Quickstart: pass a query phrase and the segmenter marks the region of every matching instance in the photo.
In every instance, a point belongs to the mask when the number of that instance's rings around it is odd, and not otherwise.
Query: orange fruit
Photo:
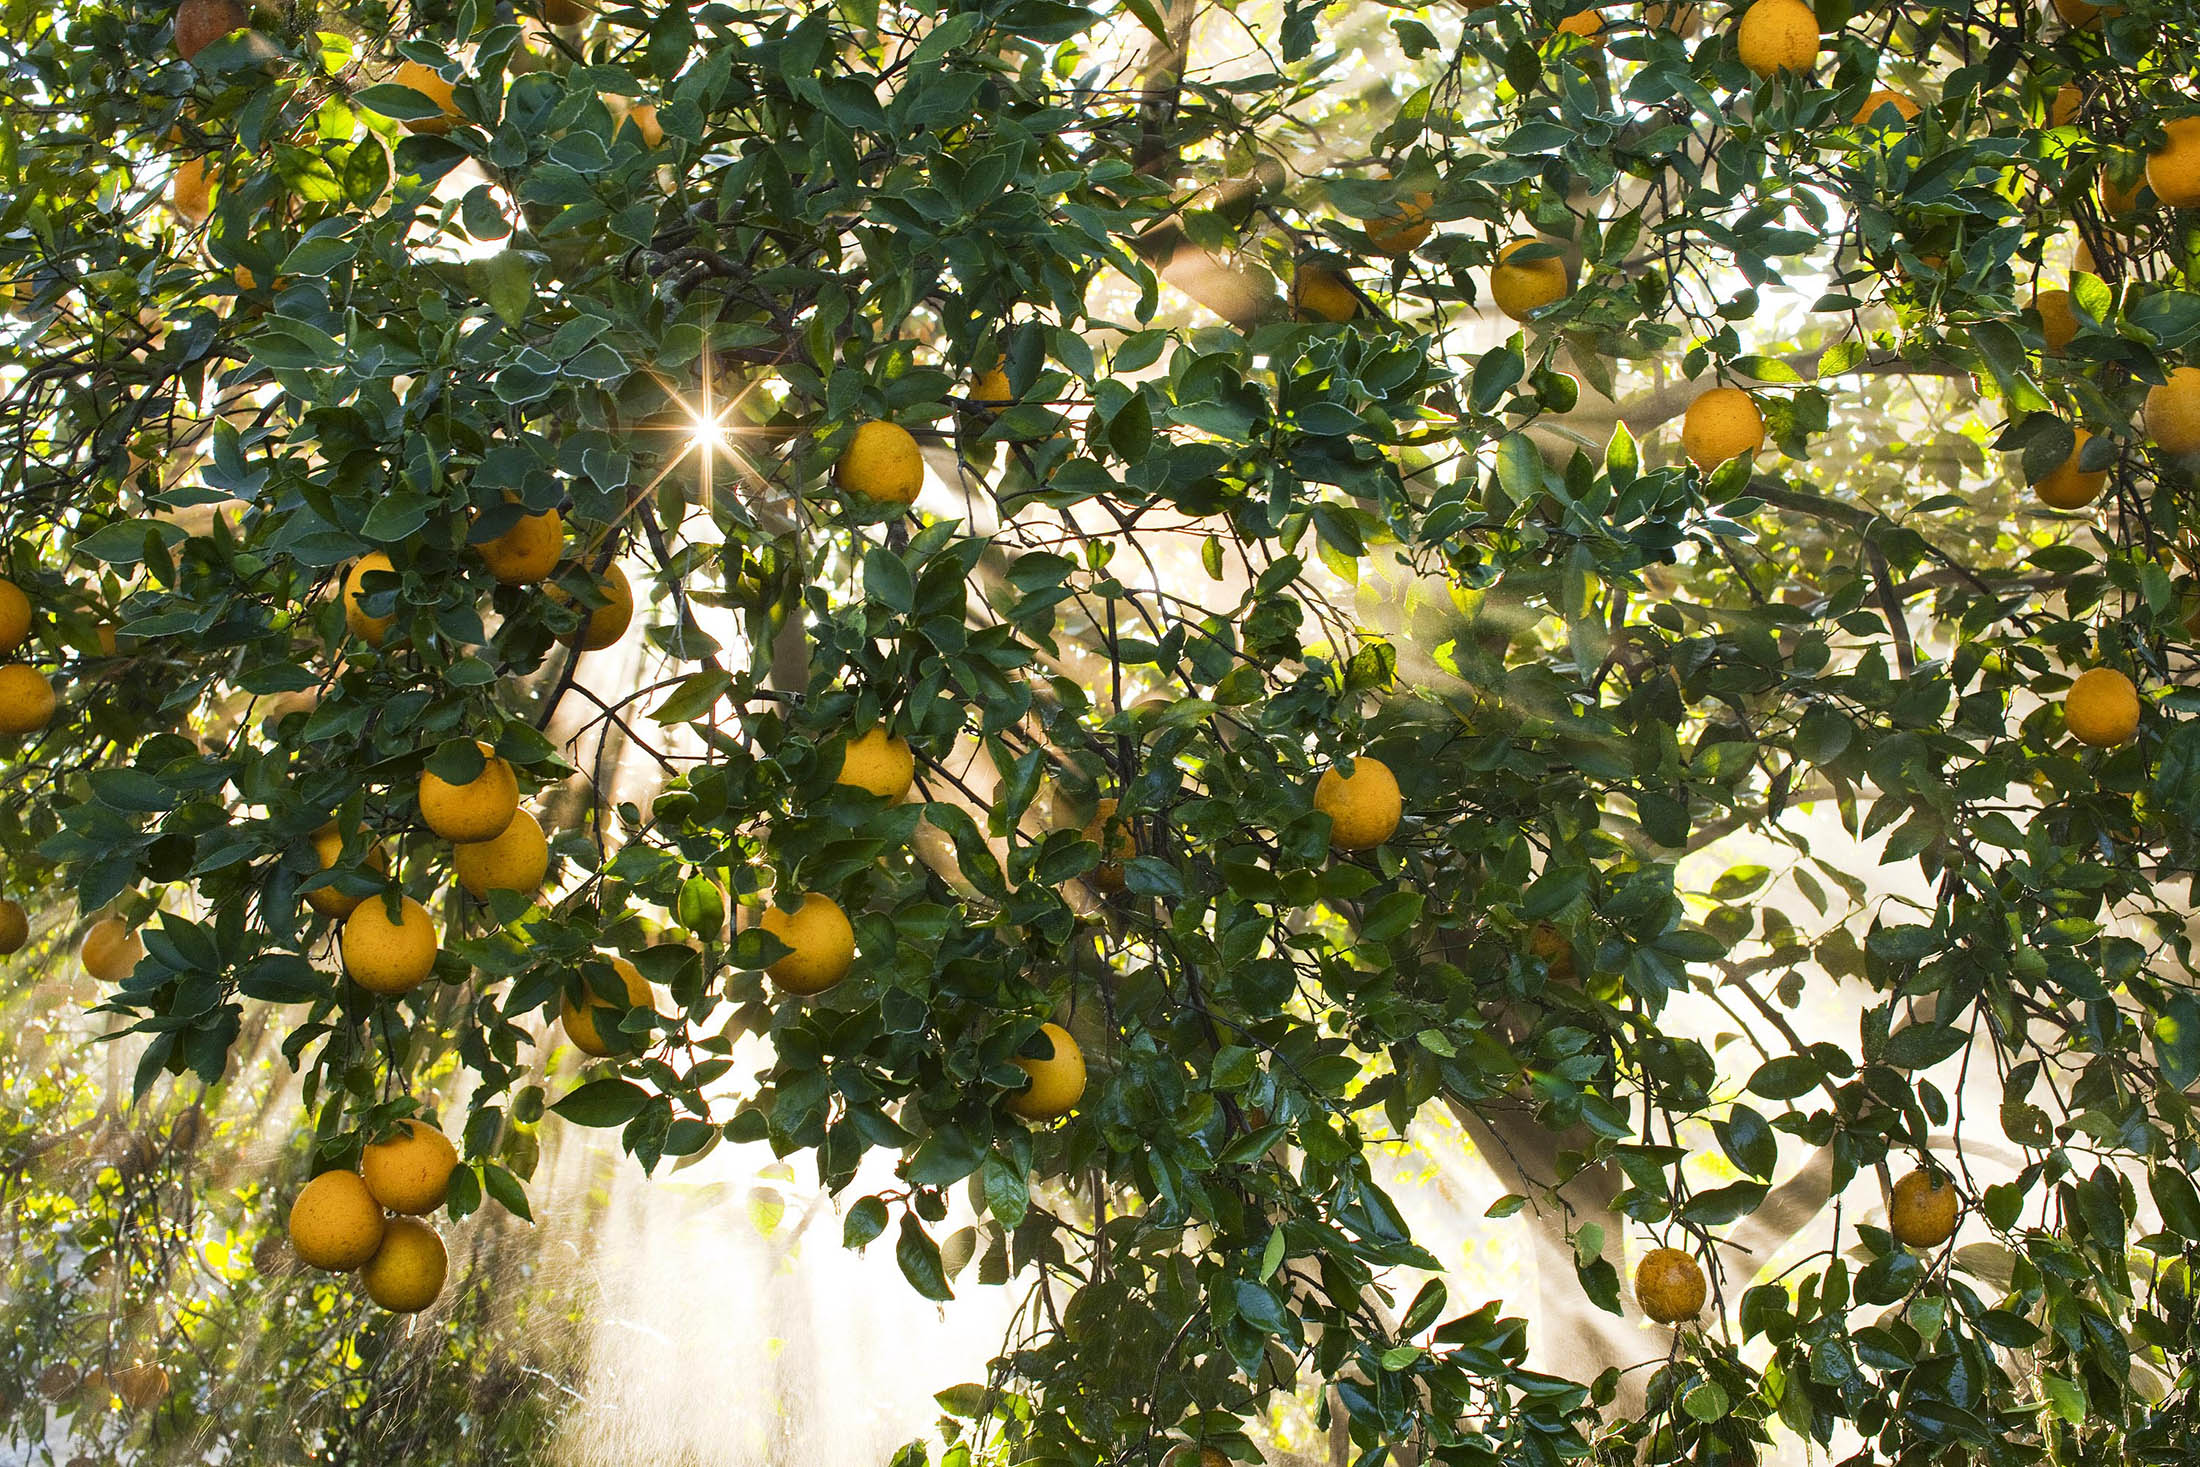
[[[343,600],[346,625],[351,634],[373,647],[379,648],[396,618],[394,614],[387,616],[372,616],[365,609],[361,598],[365,595],[364,578],[369,572],[394,572],[395,568],[389,556],[377,550],[362,557],[352,566],[344,581]]]
[[[79,957],[87,972],[99,982],[110,985],[119,983],[130,976],[144,955],[142,942],[137,933],[119,918],[107,917],[95,922],[87,929],[80,946]]]
[[[1684,415],[1682,434],[1683,451],[1699,469],[1710,471],[1733,459],[1755,454],[1765,445],[1765,427],[1762,413],[1751,395],[1740,389],[1716,385],[1695,397]]]
[[[2163,384],[2151,388],[2145,401],[2144,421],[2147,432],[2159,448],[2172,455],[2200,452],[2200,367],[2173,368]]]
[[[899,801],[913,785],[915,769],[914,753],[907,741],[878,727],[871,727],[847,742],[842,765],[834,780],[835,784],[864,790],[890,802]]]
[[[519,792],[515,773],[509,763],[496,755],[489,744],[476,740],[476,746],[483,757],[483,767],[472,779],[454,785],[428,769],[423,770],[418,783],[418,805],[423,822],[436,834],[455,843],[486,842],[498,837],[510,826],[518,811]]]
[[[13,663],[0,666],[0,734],[23,734],[35,732],[47,726],[57,706],[56,696],[49,680],[41,673],[25,664]]]
[[[1648,1319],[1661,1324],[1674,1324],[1697,1318],[1708,1298],[1707,1282],[1701,1266],[1693,1256],[1683,1250],[1661,1247],[1644,1254],[1635,1273],[1635,1287],[1638,1301]]]
[[[899,425],[879,419],[860,423],[835,466],[835,481],[843,491],[878,503],[907,505],[915,500],[923,482],[924,467],[921,451],[914,437]]]
[[[415,61],[405,60],[390,79],[396,84],[407,87],[424,95],[439,108],[441,116],[404,120],[401,125],[407,130],[416,133],[447,134],[461,119],[456,105],[454,84],[446,80],[435,69]]]
[[[1878,119],[1882,109],[1891,107],[1900,119],[1900,124],[1906,124],[1916,119],[1921,113],[1920,105],[1904,94],[1894,90],[1878,89],[1869,94],[1853,116],[1853,122],[1858,125],[1870,124]]]
[[[2079,458],[2092,435],[2083,427],[2074,429],[2075,445],[2070,455],[2033,486],[2042,503],[2059,510],[2074,510],[2092,503],[2106,487],[2108,470],[2082,470],[2079,466]]]
[[[340,939],[340,949],[345,970],[357,985],[379,995],[396,996],[413,990],[431,975],[438,950],[438,936],[433,919],[420,903],[409,896],[401,898],[399,919],[391,921],[383,897],[377,896],[361,903],[345,920]]]
[[[1762,80],[1780,75],[1809,73],[1815,65],[1820,49],[1820,30],[1814,10],[1802,0],[1754,0],[1736,27],[1737,50],[1742,63]]]
[[[1524,238],[1514,240],[1503,247],[1490,271],[1491,298],[1503,313],[1514,320],[1524,321],[1534,311],[1564,298],[1570,291],[1564,260],[1555,255],[1540,259],[1512,262],[1512,257],[1521,250],[1544,241]]]
[[[1934,1248],[1947,1241],[1955,1232],[1959,1201],[1955,1187],[1945,1178],[1918,1168],[1901,1177],[1893,1187],[1889,1207],[1889,1230],[1899,1242],[1914,1248]]]
[[[1315,264],[1303,264],[1294,271],[1290,304],[1299,320],[1341,323],[1352,320],[1361,310],[1361,300],[1344,275],[1327,267]]]
[[[390,1218],[379,1246],[361,1268],[361,1281],[372,1301],[391,1312],[410,1313],[425,1309],[439,1296],[448,1274],[448,1260],[444,1245],[433,1228],[413,1217]]]
[[[1426,212],[1434,203],[1432,195],[1424,191],[1400,203],[1395,212],[1365,221],[1363,228],[1376,252],[1393,257],[1407,255],[1429,237],[1433,227],[1426,218]]]
[[[368,1143],[363,1149],[359,1171],[366,1188],[380,1206],[394,1213],[418,1215],[442,1207],[459,1160],[454,1145],[440,1130],[417,1119],[408,1118],[400,1122],[403,1133],[385,1141]]]
[[[2108,667],[2094,667],[2078,675],[2065,695],[2064,707],[2066,726],[2073,737],[2093,747],[2113,747],[2132,739],[2141,720],[2142,702],[2132,681],[2124,673]]]
[[[2146,178],[2160,202],[2170,207],[2187,208],[2200,205],[2200,116],[2184,116],[2169,120],[2165,125],[2166,139],[2160,147],[2149,155],[2146,167]]]
[[[624,986],[627,1003],[623,1010],[606,1003],[590,989],[585,1006],[566,997],[561,1006],[561,1023],[570,1041],[584,1053],[601,1058],[613,1053],[613,1042],[605,1037],[607,1033],[616,1034],[621,1042],[630,1043],[632,1038],[619,1027],[630,1010],[653,1008],[653,993],[650,985],[633,963],[622,956],[613,955],[608,961]]]
[[[1332,817],[1330,843],[1332,850],[1358,851],[1380,845],[1394,834],[1402,818],[1402,796],[1394,774],[1382,760],[1363,755],[1356,759],[1350,775],[1333,768],[1325,771],[1317,782],[1313,799],[1313,808]]]
[[[794,950],[765,969],[777,988],[803,997],[823,992],[841,981],[853,965],[854,941],[852,926],[842,908],[830,898],[815,892],[805,894],[794,912],[784,911],[775,903],[766,908],[758,925]]]
[[[1027,1088],[1010,1094],[1003,1103],[1010,1112],[1026,1120],[1051,1121],[1069,1113],[1083,1096],[1087,1080],[1086,1068],[1079,1046],[1065,1028],[1050,1022],[1042,1025],[1040,1034],[1051,1046],[1051,1052],[1043,1057],[1015,1056],[1013,1062],[1031,1077]]]
[[[2036,293],[2031,307],[2040,319],[2043,338],[2048,352],[2060,352],[2076,338],[2079,327],[2071,294],[2067,289],[2053,289]]]
[[[300,1259],[312,1267],[341,1272],[359,1267],[375,1255],[386,1229],[382,1210],[357,1172],[333,1170],[312,1178],[298,1194],[288,1215],[288,1231],[292,1247]]]
[[[250,16],[238,0],[183,0],[175,12],[173,34],[177,49],[182,58],[189,61],[208,44],[248,25]]]

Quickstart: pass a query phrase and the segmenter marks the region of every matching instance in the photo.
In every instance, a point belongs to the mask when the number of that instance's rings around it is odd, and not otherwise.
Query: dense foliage
[[[541,1126],[612,1126],[644,1169],[735,1141],[805,1156],[926,1297],[1011,1280],[1031,1305],[987,1392],[953,1398],[986,1449],[1081,1463],[1149,1458],[1186,1439],[1253,1456],[1245,1428],[1277,1391],[1315,1393],[1366,1459],[1752,1461],[1777,1426],[1865,1461],[2181,1461],[2195,1408],[2199,1009],[2181,900],[2200,856],[2200,724],[2186,724],[2194,470],[2149,399],[2200,337],[2198,140],[2200,25],[2182,3],[1817,6],[1820,49],[1800,70],[1757,76],[1726,7],[1605,6],[1600,32],[1545,0],[1441,10],[1008,2],[814,8],[298,4],[179,57],[166,4],[6,4],[0,113],[4,556],[60,707],[11,748],[0,819],[14,891],[138,928],[146,955],[103,995],[147,1091],[224,1079],[247,1026],[275,1025],[302,1081],[313,1158],[268,1181],[263,1213],[418,1109],[461,1145],[446,1234],[524,1216]],[[1453,1300],[1369,1159],[1433,1111],[1463,1123],[1541,1241],[1535,1299]],[[477,779],[486,749],[509,763],[553,830],[550,885],[469,899],[419,812],[420,778]],[[1700,1256],[1714,1289],[1702,1322],[1531,1364],[1522,1309],[1630,1312],[1622,1271],[1652,1243]],[[432,981],[397,997],[349,982],[315,894],[388,902],[428,902],[442,931]],[[763,976],[792,949],[758,923],[810,892],[847,911],[859,956],[847,981],[800,1000]],[[1749,388],[1770,434],[1763,452],[1699,466],[1653,437],[1718,382]],[[1966,1247],[1904,1248],[1871,1208],[1929,1156],[1963,1198]],[[1343,851],[1313,782],[1375,761],[1397,774],[1407,818],[1387,840]],[[2122,669],[2148,696],[2135,738],[2074,743],[2059,695],[2091,665]],[[1011,1113],[1048,1019],[1078,1038],[1091,1079],[1066,1122]],[[863,493],[848,448],[873,420],[911,430],[931,472],[913,507]],[[836,782],[850,741],[881,723],[917,752],[917,790],[898,804]],[[561,1005],[621,1001],[614,952],[656,986],[589,1061],[566,1042]],[[554,509],[565,537],[550,581],[498,578],[482,547]],[[618,565],[640,609],[619,651],[576,646]],[[1493,336],[1492,265],[1556,294]],[[2024,485],[2105,470],[2099,503],[2047,513]],[[1685,857],[1739,835],[1754,854],[1700,876]],[[898,1186],[849,1186],[877,1152],[898,1157]],[[1836,1030],[1803,975],[1857,997]]]

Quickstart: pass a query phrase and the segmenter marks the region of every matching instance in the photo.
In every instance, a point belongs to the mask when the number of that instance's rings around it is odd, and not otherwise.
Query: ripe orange
[[[1590,47],[1601,48],[1604,44],[1604,18],[1598,10],[1591,8],[1578,11],[1562,19],[1557,25],[1555,34],[1579,37]]]
[[[1137,855],[1136,835],[1127,818],[1118,818],[1119,800],[1104,796],[1096,802],[1093,815],[1082,831],[1083,838],[1101,847],[1101,858],[1086,879],[1100,893],[1111,894],[1125,889],[1124,863]]]
[[[1363,228],[1374,250],[1383,255],[1395,257],[1409,254],[1430,236],[1432,226],[1425,215],[1434,202],[1431,194],[1422,191],[1399,203],[1395,212],[1365,221]]]
[[[1069,1113],[1081,1098],[1087,1083],[1086,1067],[1079,1047],[1067,1030],[1049,1021],[1041,1026],[1040,1035],[1051,1044],[1051,1052],[1043,1057],[1016,1056],[1013,1062],[1031,1077],[1029,1087],[1009,1095],[1003,1103],[1010,1112],[1026,1120],[1051,1121]]]
[[[1801,0],[1755,0],[1736,27],[1737,51],[1743,63],[1762,80],[1779,75],[1808,73],[1814,66],[1821,48],[1818,22],[1812,7]]]
[[[915,768],[913,751],[907,741],[875,726],[847,741],[841,768],[835,777],[835,784],[864,790],[890,802],[900,801],[913,784]]]
[[[79,956],[87,972],[101,983],[113,985],[130,976],[144,956],[144,947],[136,932],[119,918],[107,917],[95,922],[87,929],[80,946]]]
[[[1684,415],[1682,434],[1683,451],[1698,468],[1709,471],[1733,459],[1755,454],[1765,445],[1765,426],[1762,414],[1751,395],[1740,389],[1715,385],[1695,397]]]
[[[439,1130],[417,1119],[407,1118],[400,1123],[404,1132],[385,1141],[368,1143],[362,1150],[360,1173],[366,1188],[380,1206],[394,1213],[418,1215],[441,1207],[447,1197],[449,1181],[459,1162],[454,1144]]]
[[[605,1034],[616,1034],[624,1044],[632,1040],[620,1027],[629,1010],[653,1008],[653,993],[650,985],[633,963],[622,956],[613,955],[609,963],[625,987],[626,1008],[614,1007],[595,995],[591,988],[586,1004],[576,1004],[570,996],[562,1002],[560,1020],[569,1040],[584,1053],[601,1058],[613,1053],[613,1043]]]
[[[28,637],[32,621],[32,609],[27,595],[11,581],[0,579],[0,652],[11,652],[19,648]]]
[[[1314,809],[1332,817],[1330,844],[1333,850],[1357,851],[1380,845],[1394,835],[1402,816],[1402,795],[1394,774],[1384,762],[1369,755],[1356,758],[1350,776],[1333,768],[1325,771],[1317,782],[1313,800]]]
[[[2083,743],[2097,747],[2113,747],[2132,739],[2141,720],[2142,705],[2135,686],[2124,673],[2108,667],[2094,667],[2078,675],[2065,695],[2064,710],[2068,732]]]
[[[438,949],[438,938],[433,918],[419,902],[408,896],[401,899],[399,920],[391,922],[383,897],[377,896],[361,903],[344,922],[339,945],[345,970],[359,986],[379,995],[396,996],[411,991],[431,976]]]
[[[2118,4],[2099,5],[2089,0],[2053,0],[2053,7],[2060,18],[2070,27],[2080,30],[2097,30],[2103,18],[2121,14],[2122,6]]]
[[[2105,488],[2108,477],[2107,469],[2087,471],[2079,468],[2079,458],[2092,435],[2083,427],[2074,429],[2075,445],[2070,455],[2033,486],[2042,503],[2059,510],[2074,510],[2092,503]]]
[[[440,109],[441,116],[406,120],[401,123],[406,130],[418,133],[441,134],[449,132],[461,118],[456,106],[454,84],[444,79],[434,68],[406,59],[391,78],[395,84],[407,87],[424,95]]]
[[[1570,289],[1564,260],[1557,255],[1512,263],[1512,256],[1531,245],[1546,242],[1522,237],[1503,246],[1490,272],[1490,288],[1493,301],[1504,314],[1513,319],[1523,321],[1534,311],[1564,298]]]
[[[379,1246],[361,1269],[361,1281],[371,1299],[386,1310],[398,1313],[416,1312],[427,1308],[440,1294],[448,1273],[448,1257],[443,1243],[433,1228],[411,1216],[389,1219]]]
[[[1886,89],[1878,89],[1869,94],[1853,116],[1853,122],[1858,125],[1870,124],[1879,119],[1882,108],[1892,108],[1899,119],[1898,125],[1904,125],[1916,119],[1921,113],[1920,105],[1903,93]]]
[[[563,520],[558,511],[554,509],[537,514],[525,515],[499,535],[474,547],[499,583],[507,585],[536,584],[546,579],[555,568],[563,550]]]
[[[842,908],[830,898],[815,892],[805,894],[794,912],[784,911],[775,903],[766,908],[758,925],[794,951],[770,965],[766,971],[778,989],[801,997],[821,993],[841,981],[853,965],[854,941],[852,926]]]
[[[2048,352],[2060,352],[2076,338],[2079,327],[2071,294],[2066,288],[2036,292],[2031,307],[2040,319],[2043,338]]]
[[[250,16],[238,0],[183,0],[175,12],[173,34],[178,53],[188,62],[208,44],[246,26]]]
[[[194,155],[179,162],[171,179],[170,207],[179,218],[191,224],[202,224],[209,218],[212,210],[212,180],[206,158]]]
[[[12,899],[0,898],[0,956],[11,955],[21,950],[27,943],[29,933],[27,915],[22,905]]]
[[[373,647],[379,648],[396,618],[394,614],[387,616],[372,616],[364,609],[362,598],[365,593],[362,581],[369,572],[394,572],[395,568],[389,556],[377,550],[361,557],[352,567],[344,580],[343,603],[347,628],[351,634]]]
[[[317,913],[334,918],[346,917],[361,904],[362,897],[347,894],[334,887],[322,887],[306,892],[306,901]],[[340,861],[345,837],[333,821],[313,833],[312,842],[322,870],[333,868]],[[362,864],[384,873],[387,869],[387,858],[378,843],[369,843]]]
[[[312,1267],[334,1271],[351,1270],[364,1264],[376,1253],[386,1229],[382,1211],[358,1173],[334,1169],[313,1178],[299,1192],[288,1215],[288,1234],[297,1257]]]
[[[859,425],[835,466],[835,482],[846,492],[881,504],[912,504],[922,486],[924,470],[922,455],[914,436],[897,424],[873,419]]]
[[[1955,1231],[1959,1201],[1955,1187],[1944,1177],[1917,1168],[1902,1177],[1893,1186],[1889,1207],[1889,1230],[1898,1241],[1912,1248],[1934,1248],[1947,1241]]]
[[[512,822],[518,810],[519,794],[515,771],[488,744],[477,740],[476,745],[484,760],[482,769],[471,779],[459,784],[448,782],[429,769],[423,769],[418,785],[418,804],[423,822],[436,834],[455,843],[487,842],[502,834]]]
[[[1290,305],[1299,320],[1344,323],[1357,316],[1361,308],[1360,298],[1343,275],[1327,267],[1315,264],[1302,264],[1294,271]]]
[[[0,734],[26,734],[42,729],[50,722],[57,704],[56,696],[49,680],[35,669],[20,663],[0,665]]]
[[[2164,384],[2151,388],[2145,401],[2144,422],[2150,437],[2165,452],[2173,455],[2200,452],[2200,367],[2173,368]]]
[[[635,603],[631,582],[617,562],[613,560],[599,576],[592,573],[595,588],[606,604],[589,609],[587,618],[573,635],[572,642],[583,651],[603,650],[617,643],[630,625]],[[562,604],[572,599],[561,586],[552,585],[546,591],[552,599]]]
[[[2146,167],[2146,178],[2160,202],[2171,207],[2186,208],[2200,205],[2200,115],[2173,118],[2165,124],[2166,139],[2160,148],[2149,155]]]
[[[2084,101],[2083,91],[2074,84],[2065,83],[2060,85],[2050,102],[2047,115],[2050,127],[2060,127],[2072,124],[2077,118]]]
[[[1646,1253],[1638,1265],[1635,1276],[1636,1297],[1646,1316],[1658,1324],[1673,1324],[1697,1318],[1708,1298],[1707,1282],[1700,1264],[1688,1253],[1678,1249],[1661,1247]]]
[[[517,810],[503,832],[485,841],[454,844],[454,871],[461,885],[477,900],[486,901],[491,890],[505,890],[531,896],[541,888],[547,875],[549,860],[548,840],[537,817],[523,809]]]

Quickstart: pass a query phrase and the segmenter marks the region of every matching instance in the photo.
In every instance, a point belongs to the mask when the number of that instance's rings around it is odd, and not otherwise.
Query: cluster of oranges
[[[331,1169],[312,1178],[295,1198],[288,1219],[288,1235],[298,1259],[313,1267],[331,1271],[357,1271],[369,1298],[389,1312],[408,1313],[425,1309],[441,1294],[449,1268],[443,1240],[421,1217],[444,1206],[458,1161],[455,1147],[439,1130],[423,1121],[406,1118],[389,1138],[364,1145],[357,1170]]]

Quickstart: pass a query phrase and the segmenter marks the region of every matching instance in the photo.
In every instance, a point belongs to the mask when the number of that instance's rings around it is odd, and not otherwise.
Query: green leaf
[[[608,1128],[622,1125],[639,1114],[649,1100],[649,1094],[639,1086],[623,1078],[607,1077],[583,1085],[554,1103],[551,1109],[566,1120],[585,1127]]]
[[[867,1196],[858,1200],[850,1209],[844,1222],[843,1241],[845,1247],[859,1250],[875,1239],[885,1230],[888,1219],[887,1207],[883,1200],[875,1196]]]
[[[905,1277],[921,1296],[940,1302],[950,1302],[954,1296],[948,1284],[940,1251],[912,1211],[903,1213],[896,1250],[896,1259]]]

